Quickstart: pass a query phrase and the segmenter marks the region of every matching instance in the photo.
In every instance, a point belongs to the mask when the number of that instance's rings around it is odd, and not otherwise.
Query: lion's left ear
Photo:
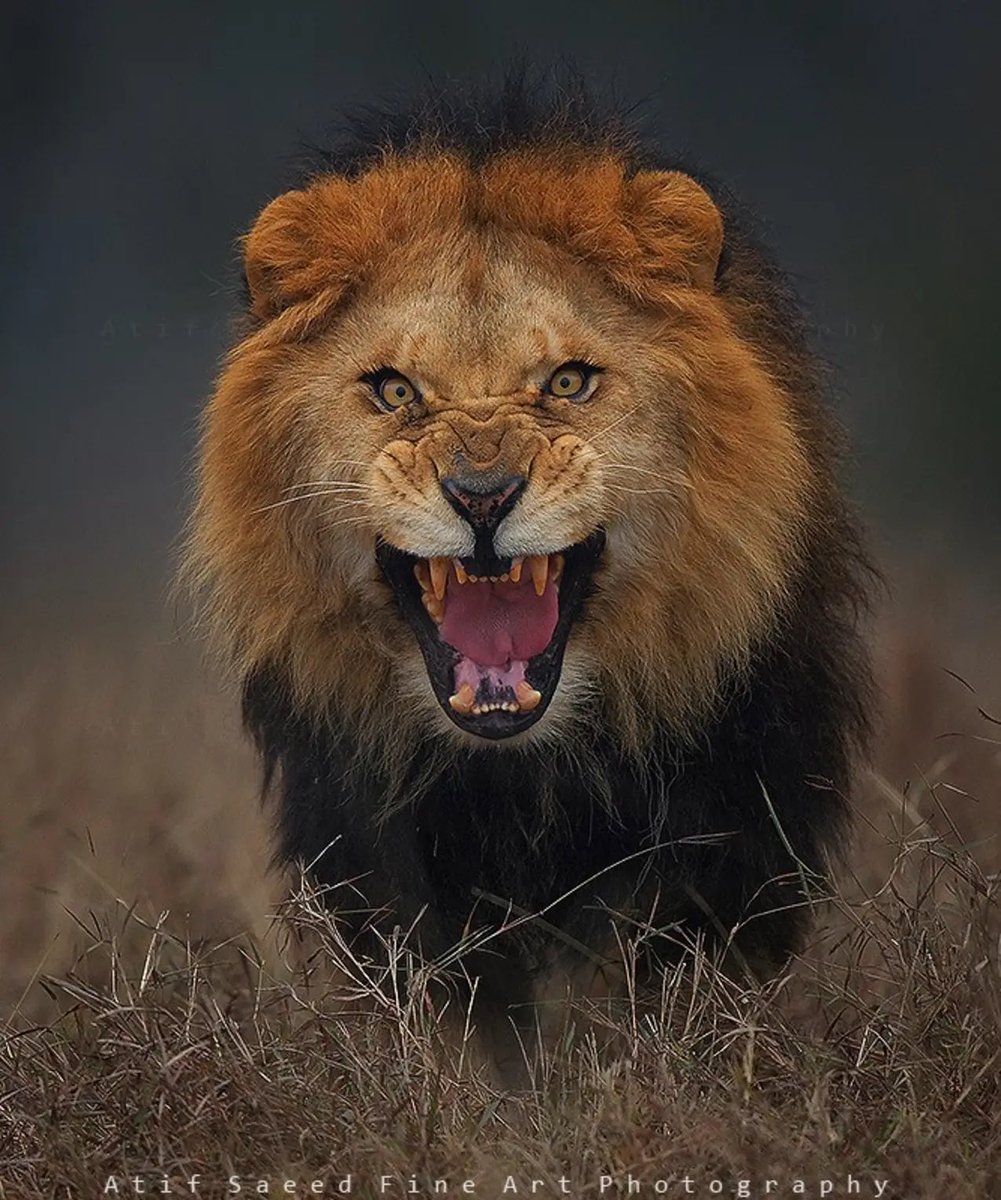
[[[691,177],[679,171],[639,171],[628,183],[631,213],[636,234],[646,258],[645,267],[655,273],[681,271],[696,288],[712,290],[723,243],[723,221],[719,210],[707,192]]]

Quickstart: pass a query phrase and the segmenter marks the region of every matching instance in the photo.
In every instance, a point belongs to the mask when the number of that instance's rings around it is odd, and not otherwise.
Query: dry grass
[[[441,1035],[445,991],[400,941],[385,950],[401,970],[358,959],[307,888],[291,902],[281,927],[268,920],[279,901],[279,881],[265,879],[266,819],[256,808],[254,766],[239,738],[233,701],[214,692],[176,644],[149,644],[115,629],[18,664],[6,707],[0,854],[0,944],[5,1025],[0,1028],[0,1197],[97,1197],[115,1174],[122,1194],[136,1194],[126,1177],[142,1173],[149,1195],[167,1179],[177,1195],[198,1172],[203,1196],[225,1195],[228,1175],[268,1180],[273,1196],[292,1178],[300,1196],[319,1177],[330,1195],[350,1172],[355,1196],[376,1195],[382,1175],[449,1180],[451,1196],[474,1177],[477,1196],[537,1194],[582,1196],[625,1195],[629,1175],[644,1182],[640,1195],[709,1195],[716,1179],[728,1196],[791,1195],[799,1177],[808,1196],[845,1195],[850,1171],[866,1197],[885,1179],[885,1195],[924,1200],[1001,1196],[1001,847],[997,844],[999,745],[983,658],[969,672],[960,642],[948,661],[977,683],[977,696],[942,670],[915,633],[882,638],[888,713],[877,766],[859,798],[858,845],[833,897],[819,908],[813,944],[783,977],[763,986],[741,987],[713,971],[697,949],[648,1006],[627,1005],[614,1021],[615,1052],[598,1053],[593,1036],[567,1036],[558,1052],[529,1057],[533,1086],[515,1095],[500,1090],[467,1044]]]

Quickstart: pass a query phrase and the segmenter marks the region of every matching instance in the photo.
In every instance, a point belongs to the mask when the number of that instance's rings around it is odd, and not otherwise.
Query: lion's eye
[[[560,366],[552,373],[544,387],[544,391],[552,396],[572,400],[584,400],[589,395],[592,381],[596,373],[595,368],[583,363],[569,362]]]
[[[388,368],[362,376],[363,380],[368,383],[374,392],[380,406],[387,411],[394,411],[420,399],[420,394],[415,386],[404,376],[395,370]]]

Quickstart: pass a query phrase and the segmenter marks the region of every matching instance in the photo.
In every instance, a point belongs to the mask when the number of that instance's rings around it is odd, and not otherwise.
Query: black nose
[[[525,487],[527,480],[525,476],[517,475],[498,480],[496,476],[478,479],[474,475],[442,479],[441,484],[446,497],[456,512],[468,522],[479,540],[484,537],[491,540],[499,524],[513,509]]]

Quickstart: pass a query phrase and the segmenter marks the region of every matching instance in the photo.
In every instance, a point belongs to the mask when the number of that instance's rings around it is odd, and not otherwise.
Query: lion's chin
[[[569,634],[581,616],[605,544],[604,532],[600,530],[558,553],[480,563],[473,559],[418,558],[380,539],[376,547],[376,560],[393,591],[402,616],[412,630],[421,650],[433,692],[444,713],[464,732],[489,740],[507,739],[528,729],[543,717],[558,688]]]

